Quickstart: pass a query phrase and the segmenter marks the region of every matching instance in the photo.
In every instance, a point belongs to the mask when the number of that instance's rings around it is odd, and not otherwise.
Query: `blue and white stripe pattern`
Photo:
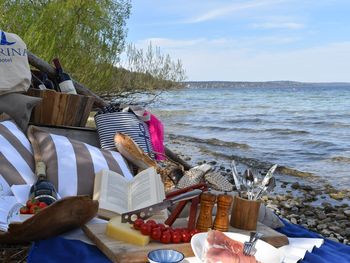
[[[111,150],[116,148],[114,141],[114,137],[117,132],[127,135],[132,138],[137,145],[146,153],[150,155],[153,159],[153,150],[149,130],[147,125],[134,114],[129,112],[115,112],[109,113],[99,114],[95,116],[95,121],[99,137],[101,148]]]

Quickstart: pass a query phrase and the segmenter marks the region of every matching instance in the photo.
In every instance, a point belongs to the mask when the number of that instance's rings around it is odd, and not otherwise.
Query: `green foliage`
[[[94,91],[101,94],[114,94],[131,93],[140,90],[150,90],[173,87],[180,81],[184,80],[185,73],[182,67],[181,61],[173,62],[169,55],[161,55],[159,47],[153,48],[151,43],[146,52],[141,49],[137,49],[132,45],[128,45],[126,52],[127,62],[125,66],[128,70],[116,66],[121,64],[120,59],[121,53],[125,50],[126,22],[130,14],[131,0],[0,0],[0,29],[18,34],[27,44],[28,50],[50,63],[55,56],[59,58],[65,70],[71,74],[73,78],[82,83]]]
[[[150,43],[146,52],[142,49],[137,49],[134,45],[130,44],[127,46],[126,55],[126,61],[122,62],[122,66],[115,70],[116,82],[115,82],[117,86],[122,88],[123,91],[131,92],[130,87],[136,90],[146,90],[150,91],[178,87],[182,85],[179,83],[185,79],[185,72],[180,60],[174,61],[171,59],[169,54],[162,54],[159,47],[155,47]]]
[[[129,16],[131,7],[130,0],[37,0],[27,1],[1,0],[0,28],[5,31],[17,33],[25,41],[29,50],[46,61],[51,61],[55,57],[59,57],[63,66],[77,80],[96,90],[109,88],[113,84],[112,79],[113,66],[118,60],[125,44],[126,30],[126,20]]]

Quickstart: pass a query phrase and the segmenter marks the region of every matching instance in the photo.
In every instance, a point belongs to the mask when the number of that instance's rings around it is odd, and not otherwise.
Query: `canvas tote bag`
[[[101,148],[109,150],[115,150],[114,137],[117,131],[118,132],[125,134],[131,137],[138,146],[147,154],[152,158],[154,158],[153,149],[150,135],[148,127],[146,123],[135,114],[135,112],[121,111],[119,112],[109,112],[95,115],[95,121],[100,142]]]
[[[27,49],[26,45],[20,37],[15,34],[5,32],[0,30],[0,95],[12,92],[26,92],[30,85],[31,81],[31,74],[27,54]]]

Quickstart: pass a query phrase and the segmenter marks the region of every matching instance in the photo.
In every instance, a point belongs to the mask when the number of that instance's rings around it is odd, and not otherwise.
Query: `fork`
[[[245,256],[248,253],[249,249],[249,248],[252,244],[252,242],[256,233],[257,232],[250,232],[250,236],[249,241],[244,242],[243,253]]]
[[[253,256],[256,252],[255,245],[258,240],[263,236],[263,234],[258,232],[251,232],[250,234],[250,238],[249,242],[246,242],[244,243],[243,254],[247,256]]]

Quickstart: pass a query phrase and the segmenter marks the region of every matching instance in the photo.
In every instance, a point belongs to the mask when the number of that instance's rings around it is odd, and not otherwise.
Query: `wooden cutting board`
[[[170,244],[164,244],[157,242],[151,241],[148,245],[143,247],[130,244],[110,238],[105,233],[107,223],[99,223],[97,224],[88,224],[83,227],[84,232],[109,259],[113,262],[123,263],[126,262],[134,263],[139,262],[147,262],[147,255],[151,250],[160,249],[174,249],[183,253],[185,257],[189,257],[194,256],[190,243]]]
[[[151,241],[147,246],[143,247],[130,244],[110,238],[105,233],[107,223],[99,223],[95,224],[89,223],[84,226],[83,229],[86,234],[96,245],[111,261],[120,263],[129,262],[147,262],[147,255],[151,250],[160,249],[174,249],[183,253],[187,257],[194,256],[190,243],[172,244],[163,244]],[[274,246],[278,247],[289,244],[286,236],[277,232],[270,228],[258,222],[257,231],[262,232],[265,236],[264,240]],[[174,227],[182,227],[186,225],[186,221],[182,219],[178,219],[174,225]],[[229,232],[235,232],[249,235],[249,231],[247,231],[230,228]]]

